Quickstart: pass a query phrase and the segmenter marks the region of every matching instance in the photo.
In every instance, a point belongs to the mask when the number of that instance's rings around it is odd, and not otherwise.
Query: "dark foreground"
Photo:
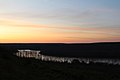
[[[41,60],[29,59],[19,58],[11,54],[15,52],[8,48],[9,49],[6,49],[2,47],[0,47],[0,80],[120,80],[120,75],[119,77],[120,71],[120,66],[116,65],[98,64],[88,64],[90,65],[85,64],[73,63],[72,64],[62,63],[44,62],[40,61]]]

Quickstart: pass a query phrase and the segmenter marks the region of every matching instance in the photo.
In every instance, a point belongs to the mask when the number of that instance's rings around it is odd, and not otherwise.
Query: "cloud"
[[[89,27],[73,26],[56,26],[48,25],[36,24],[24,22],[22,22],[11,20],[0,20],[0,29],[1,29],[3,25],[3,29],[6,28],[9,28],[7,29],[9,32],[6,31],[6,29],[3,31],[1,32],[3,33],[7,32],[9,34],[5,36],[7,37],[9,35],[14,36],[12,37],[16,36],[20,35],[22,39],[24,35],[27,36],[29,36],[29,38],[34,37],[36,35],[35,39],[38,37],[39,37],[39,39],[43,38],[43,40],[47,38],[47,39],[51,37],[52,37],[51,41],[55,41],[54,38],[56,38],[56,40],[64,42],[85,42],[102,41],[119,41],[120,39],[120,28],[119,26],[113,27],[109,26],[111,27]],[[12,31],[8,29],[13,29]],[[25,29],[26,30],[21,30],[21,29]],[[34,42],[35,40],[32,39]],[[44,29],[41,29],[42,28]],[[17,31],[14,31],[15,30]],[[50,31],[47,31],[48,30]],[[13,32],[15,33],[12,33]]]
[[[10,12],[4,12],[2,13],[1,11],[0,15],[3,17],[6,17],[15,19],[28,20],[33,20],[35,22],[41,21],[45,23],[49,22],[50,23],[64,24],[71,25],[81,25],[94,26],[94,24],[99,24],[97,25],[105,24],[103,25],[115,24],[119,24],[119,15],[120,11],[107,8],[101,8],[87,9],[83,10],[85,9],[80,10],[76,8],[72,9],[73,8],[62,8],[58,9],[53,9],[47,10],[29,11],[31,10],[26,11],[22,11],[14,12],[16,11]],[[115,23],[113,23],[113,20],[115,20]]]
[[[28,27],[31,28],[29,27],[38,28],[44,28],[48,26],[34,24],[22,22],[15,21],[7,20],[0,20],[0,25],[8,26],[11,27],[9,26],[16,27]]]
[[[33,12],[29,11],[25,12],[26,11],[22,12],[10,12],[12,13],[9,12],[5,13],[7,12],[3,13],[5,12],[1,13],[0,12],[1,15],[6,16],[18,17],[29,18],[33,18],[48,19],[55,19],[62,20],[60,19],[65,20],[70,20],[74,21],[72,20],[85,19],[92,18],[96,16],[96,13],[99,11],[89,10],[81,10],[83,11],[79,10],[66,8],[62,9],[57,10],[56,8],[56,10],[54,9],[55,10],[40,12],[42,11],[33,11],[35,12],[31,11]]]
[[[106,26],[100,27],[85,27],[81,26],[83,27],[79,26],[55,26],[49,25],[45,24],[47,25],[41,24],[35,24],[31,23],[21,22],[9,20],[0,20],[0,25],[7,26],[18,27],[29,28],[27,29],[31,28],[35,28],[38,29],[39,28],[50,29],[55,31],[59,31],[60,33],[64,32],[65,33],[71,33],[72,31],[72,34],[77,33],[78,34],[82,34],[86,33],[91,34],[96,34],[100,35],[98,34],[103,35],[114,36],[119,37],[120,35],[120,27],[118,26],[114,27],[116,26],[110,27],[112,26],[108,27],[104,27]]]

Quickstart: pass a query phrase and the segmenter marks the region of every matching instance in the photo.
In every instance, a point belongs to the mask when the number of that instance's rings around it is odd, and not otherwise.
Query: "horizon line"
[[[57,42],[59,43],[55,42],[50,43],[52,42],[36,42],[38,43],[34,42],[7,42],[9,43],[4,42],[0,42],[0,44],[88,44],[101,43],[120,43],[120,41],[118,42],[113,42],[115,41],[111,42],[80,42],[82,43],[78,42],[73,42],[67,43]]]

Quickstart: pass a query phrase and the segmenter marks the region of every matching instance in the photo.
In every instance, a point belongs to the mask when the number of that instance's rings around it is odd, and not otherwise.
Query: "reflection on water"
[[[94,63],[103,63],[107,64],[120,65],[120,59],[115,59],[101,58],[103,59],[98,58],[94,59],[96,58],[92,59],[94,58],[79,58],[71,57],[73,58],[69,57],[62,57],[48,56],[40,54],[40,51],[32,50],[18,50],[17,54],[16,52],[15,55],[19,57],[32,58],[38,59],[43,61],[47,61],[60,62],[61,63],[62,62],[73,63],[75,60],[79,62],[80,63],[87,63],[85,64]]]

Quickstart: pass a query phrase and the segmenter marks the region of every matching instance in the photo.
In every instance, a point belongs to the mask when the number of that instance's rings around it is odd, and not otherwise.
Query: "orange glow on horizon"
[[[113,36],[110,34],[108,34],[109,32],[113,30],[114,31],[112,28],[110,31],[106,29],[104,29],[104,31],[108,31],[105,33],[103,33],[103,29],[88,28],[74,27],[64,27],[48,25],[44,25],[28,23],[15,21],[13,20],[14,21],[4,20],[0,20],[0,42],[3,43],[75,43],[79,42],[77,43],[87,42],[87,43],[91,42],[95,42],[99,41],[97,42],[108,41],[116,41],[118,40],[119,42],[120,38],[117,36]],[[118,32],[120,31],[116,29],[116,32]]]

